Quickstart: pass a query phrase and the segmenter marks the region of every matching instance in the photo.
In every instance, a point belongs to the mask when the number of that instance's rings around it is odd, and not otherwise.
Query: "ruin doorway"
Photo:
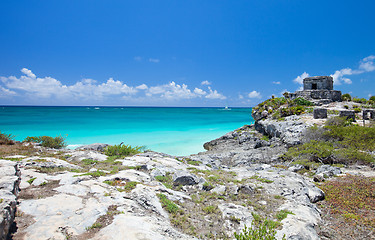
[[[312,83],[312,90],[317,90],[317,83]]]

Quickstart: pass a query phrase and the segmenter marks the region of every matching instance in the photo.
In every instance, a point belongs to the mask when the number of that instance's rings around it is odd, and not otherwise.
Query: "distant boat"
[[[228,108],[228,106],[225,106],[224,110],[230,110],[232,109]]]

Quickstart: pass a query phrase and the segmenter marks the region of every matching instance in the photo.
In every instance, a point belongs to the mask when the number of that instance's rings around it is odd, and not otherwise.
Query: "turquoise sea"
[[[28,136],[39,136],[43,135],[54,136],[60,135],[65,136],[70,149],[83,145],[94,143],[101,143],[118,144],[122,142],[126,144],[144,146],[152,150],[178,156],[186,155],[204,151],[203,147],[204,143],[219,137],[228,132],[247,124],[253,123],[251,116],[251,108],[233,108],[229,109],[219,108],[169,108],[147,107],[20,107],[0,107],[0,131],[4,133],[10,133],[16,136],[16,140],[22,140]]]

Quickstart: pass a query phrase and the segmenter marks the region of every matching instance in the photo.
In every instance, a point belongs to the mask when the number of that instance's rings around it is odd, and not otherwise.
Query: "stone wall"
[[[328,100],[328,102],[336,102],[341,101],[341,91],[333,90],[306,90],[302,91],[297,91],[293,94],[290,94],[290,95],[292,99],[295,98],[300,97],[304,98],[308,100]]]
[[[333,78],[329,76],[314,76],[316,77],[312,77],[306,78],[303,80],[304,86],[304,90],[333,90]]]

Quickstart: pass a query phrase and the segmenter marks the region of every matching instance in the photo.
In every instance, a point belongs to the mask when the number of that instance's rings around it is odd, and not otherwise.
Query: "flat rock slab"
[[[179,233],[171,228],[167,231],[165,231],[164,227],[159,224],[157,219],[151,217],[147,217],[131,216],[125,214],[121,214],[115,216],[112,224],[104,228],[92,239],[95,240],[114,240],[121,239],[144,240],[168,240],[181,239],[185,240],[190,239],[196,239],[196,238],[184,235]],[[163,226],[167,225],[164,221]],[[161,234],[162,231],[165,234]]]
[[[27,200],[22,201],[19,207],[20,211],[33,216],[36,222],[28,227],[25,231],[26,232],[25,239],[65,239],[65,235],[61,231],[62,227],[70,230],[67,230],[75,235],[81,234],[96,221],[99,216],[106,214],[108,206],[93,198],[85,200],[79,197],[65,194],[60,194],[43,199]]]

